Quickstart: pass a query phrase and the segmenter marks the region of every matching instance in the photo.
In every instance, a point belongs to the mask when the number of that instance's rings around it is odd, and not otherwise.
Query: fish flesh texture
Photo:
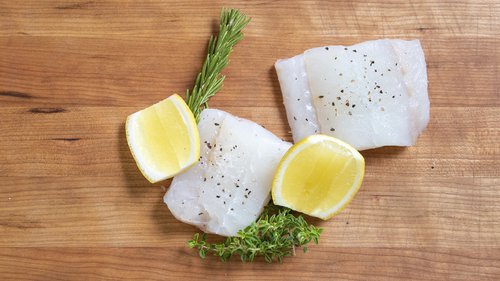
[[[292,58],[279,60],[275,64],[281,88],[288,121],[290,125],[294,141],[297,142],[310,135],[318,133],[326,134],[340,139],[361,150],[385,146],[410,146],[415,144],[418,137],[426,127],[429,119],[429,102],[427,90],[427,77],[424,53],[418,40],[381,39],[365,42],[350,46],[328,46],[310,49]]]
[[[187,171],[175,177],[164,197],[164,201],[174,216],[179,220],[198,227],[205,232],[228,236],[234,236],[240,230],[254,222],[270,199],[270,193],[273,177],[280,160],[291,144],[282,140],[261,126],[251,121],[236,117],[224,111],[212,109],[204,109],[201,114],[198,126],[201,145],[201,151],[200,161]]]

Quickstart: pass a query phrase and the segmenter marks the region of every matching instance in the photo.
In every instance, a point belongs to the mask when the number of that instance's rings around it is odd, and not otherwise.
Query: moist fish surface
[[[291,144],[282,140],[261,126],[251,121],[236,117],[224,111],[212,109],[205,109],[201,114],[198,126],[201,144],[201,154],[200,161],[190,169],[174,178],[169,189],[164,196],[164,200],[173,215],[179,220],[197,227],[206,232],[227,236],[234,236],[240,230],[254,222],[270,199],[270,193],[273,177],[280,160]]]
[[[347,142],[360,150],[386,146],[410,146],[415,144],[418,137],[427,125],[429,118],[429,102],[427,90],[427,77],[424,53],[418,40],[383,39],[365,42],[350,46],[328,46],[310,49],[299,55],[291,58],[277,61],[275,65],[278,75],[288,119],[295,142],[315,133],[327,134]]]

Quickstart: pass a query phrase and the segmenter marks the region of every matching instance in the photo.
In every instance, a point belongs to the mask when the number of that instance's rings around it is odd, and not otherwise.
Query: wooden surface
[[[0,0],[0,280],[164,280],[168,279],[247,280],[319,280],[500,280],[500,1],[358,1],[243,1],[227,3],[219,1],[16,1]],[[358,195],[344,212],[327,222],[316,222],[325,229],[319,245],[280,264],[221,262],[214,258],[199,259],[196,252],[187,248],[186,242],[196,230],[175,220],[162,202],[164,191],[160,184],[150,185],[139,173],[128,150],[124,133],[124,121],[127,115],[191,86],[204,56],[207,39],[215,30],[221,6],[238,7],[254,19],[246,29],[246,36],[232,55],[224,89],[213,99],[211,106],[254,120],[285,139],[291,140],[273,64],[276,59],[293,56],[309,48],[329,44],[351,44],[375,38],[420,38],[425,51],[428,67],[431,120],[416,146],[408,148],[385,148],[363,152],[366,159],[366,179]]]

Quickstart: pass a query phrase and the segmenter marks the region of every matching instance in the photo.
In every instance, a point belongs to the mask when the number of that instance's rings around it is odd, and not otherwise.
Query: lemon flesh
[[[272,193],[274,203],[306,214],[324,219],[330,218],[342,210],[352,199],[358,190],[362,182],[364,174],[364,159],[359,152],[348,144],[332,137],[324,135],[313,135],[292,146],[282,159],[278,168],[273,182]]]
[[[127,142],[138,167],[144,176],[152,183],[158,182],[172,177],[180,173],[196,163],[200,155],[200,150],[199,135],[196,122],[192,113],[181,97],[175,94],[168,98],[147,108],[132,114],[127,118],[126,127]]]

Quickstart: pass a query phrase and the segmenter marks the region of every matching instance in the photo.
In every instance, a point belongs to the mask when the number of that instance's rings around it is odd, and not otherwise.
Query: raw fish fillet
[[[360,150],[386,146],[409,146],[414,145],[418,137],[427,125],[429,118],[429,102],[427,90],[427,77],[424,53],[418,40],[409,41],[393,39],[385,39],[365,42],[350,46],[328,46],[307,50],[302,54],[289,59],[279,60],[275,64],[294,141],[296,142],[312,134],[319,133],[330,135],[347,142]]]
[[[270,191],[274,174],[280,160],[291,144],[280,139],[256,123],[236,117],[223,111],[212,109],[206,109],[201,114],[198,126],[201,144],[201,154],[200,161],[187,171],[175,177],[164,197],[165,202],[174,216],[181,221],[198,227],[205,232],[228,236],[234,236],[240,230],[254,222],[270,199]]]

